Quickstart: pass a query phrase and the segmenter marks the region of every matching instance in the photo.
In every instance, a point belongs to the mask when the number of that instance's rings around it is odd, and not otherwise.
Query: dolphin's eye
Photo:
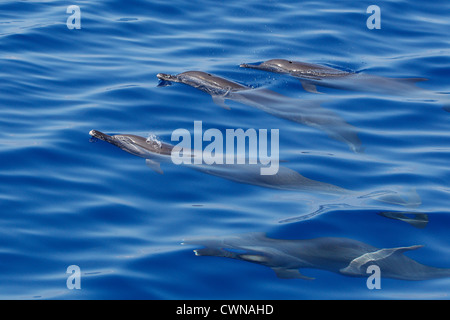
[[[208,73],[207,75],[209,76],[213,76],[212,75]]]
[[[292,61],[288,61],[288,63],[292,64],[293,62]]]

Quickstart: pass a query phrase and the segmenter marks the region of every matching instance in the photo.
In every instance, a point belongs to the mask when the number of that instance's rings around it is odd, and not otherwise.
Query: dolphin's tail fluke
[[[421,264],[403,255],[403,253],[423,247],[423,245],[415,245],[407,247],[386,248],[364,254],[352,260],[347,267],[340,269],[340,273],[351,276],[365,276],[369,266],[374,265],[378,266],[382,277],[406,280],[425,280],[450,277],[450,269],[446,268],[439,268]]]

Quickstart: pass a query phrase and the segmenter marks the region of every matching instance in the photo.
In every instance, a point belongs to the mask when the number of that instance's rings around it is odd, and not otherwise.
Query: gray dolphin
[[[320,106],[320,101],[306,101],[290,98],[270,90],[260,88],[254,89],[220,77],[207,73],[199,71],[189,71],[176,75],[172,75],[159,73],[157,76],[161,81],[160,86],[168,85],[173,82],[179,82],[194,87],[211,95],[214,102],[218,105],[226,109],[230,109],[225,103],[225,99],[229,99],[243,104],[257,108],[277,117],[316,128],[326,133],[333,139],[346,143],[354,152],[362,152],[361,142],[357,134],[357,129],[343,120],[335,113]]]
[[[304,89],[309,92],[318,93],[317,86],[348,90],[388,94],[397,96],[400,95],[421,100],[434,100],[442,104],[444,111],[450,112],[450,104],[448,95],[434,92],[420,88],[416,84],[420,82],[429,80],[425,78],[390,78],[354,72],[345,71],[321,65],[280,59],[273,59],[257,64],[241,64],[240,67],[263,70],[276,73],[287,74],[299,79]]]
[[[300,273],[299,269],[308,268],[321,269],[349,276],[367,277],[367,267],[371,265],[379,266],[381,277],[408,280],[423,280],[446,277],[450,277],[450,269],[444,268],[437,268],[421,264],[403,254],[404,252],[422,247],[418,245],[407,247],[380,249],[365,243],[356,240],[345,238],[325,237],[300,240],[284,240],[268,238],[264,233],[250,233],[225,237],[218,237],[203,239],[190,239],[183,241],[183,245],[199,245],[205,248],[193,250],[197,256],[213,256],[224,257],[256,263],[271,268],[279,278],[291,279],[296,278],[309,280],[314,279]]]
[[[317,86],[327,87],[350,90],[388,93],[393,94],[405,93],[412,94],[419,94],[429,92],[414,85],[418,82],[429,80],[425,78],[407,78],[403,79],[397,78],[389,78],[340,70],[326,66],[308,63],[279,59],[273,59],[257,64],[241,64],[240,67],[255,69],[277,73],[288,74],[299,79],[304,89],[309,92],[318,93]]]
[[[284,166],[279,166],[277,173],[272,175],[261,175],[261,164],[183,164],[183,165],[208,174],[245,184],[255,185],[267,188],[291,191],[304,191],[325,194],[348,196],[363,198],[368,198],[387,203],[409,207],[414,207],[420,204],[421,201],[416,192],[413,197],[404,198],[405,196],[392,191],[386,191],[367,194],[350,190],[331,184],[310,179],[303,176],[299,173]],[[139,136],[127,134],[120,134],[111,136],[96,130],[92,130],[88,133],[96,138],[110,143],[132,154],[146,159],[146,165],[161,175],[163,172],[159,164],[164,163],[171,162],[171,153],[174,146],[160,141],[156,139],[149,139]],[[194,157],[196,152],[192,151],[190,154]]]
[[[322,193],[339,195],[352,194],[352,191],[330,184],[309,179],[303,176],[297,172],[286,167],[280,166],[277,173],[273,175],[261,175],[260,170],[261,164],[183,164],[186,166],[208,174],[216,176],[240,183],[255,185],[268,188],[285,190],[300,191],[310,191]],[[171,162],[171,153],[174,146],[154,139],[147,139],[136,135],[122,134],[111,136],[96,130],[92,130],[88,133],[94,137],[112,144],[132,154],[146,159],[146,164],[155,171],[162,174],[163,172],[160,166],[161,162]],[[195,152],[191,152],[193,157]]]

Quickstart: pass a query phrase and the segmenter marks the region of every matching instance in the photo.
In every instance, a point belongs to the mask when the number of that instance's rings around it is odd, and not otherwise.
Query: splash
[[[149,135],[146,140],[146,143],[156,148],[161,149],[162,145],[162,143],[157,137],[155,134],[149,134]]]

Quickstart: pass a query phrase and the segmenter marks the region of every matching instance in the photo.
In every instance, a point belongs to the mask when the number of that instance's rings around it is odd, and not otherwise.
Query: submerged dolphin
[[[317,86],[357,91],[361,91],[397,95],[405,95],[409,97],[424,99],[432,98],[438,100],[444,104],[443,110],[450,112],[450,104],[447,102],[448,98],[441,98],[442,95],[420,88],[416,84],[420,82],[429,80],[425,78],[389,78],[361,73],[344,71],[326,66],[308,63],[279,59],[273,59],[257,64],[241,64],[240,67],[255,69],[277,73],[288,74],[299,79],[304,89],[309,92],[318,93]]]
[[[196,256],[213,256],[224,257],[256,263],[271,268],[279,278],[284,278],[314,279],[301,274],[299,268],[310,268],[326,270],[349,276],[369,276],[366,272],[369,265],[375,265],[379,267],[381,277],[408,280],[423,280],[446,277],[450,277],[450,269],[430,267],[419,263],[403,254],[404,252],[423,247],[419,245],[407,247],[380,249],[356,240],[345,238],[324,237],[320,238],[300,240],[284,240],[268,238],[264,233],[250,233],[236,236],[186,240],[181,244],[190,245],[199,245],[205,248],[194,250]]]
[[[257,164],[185,164],[183,165],[205,173],[241,183],[282,190],[316,192],[316,193],[349,196],[361,198],[370,198],[382,202],[410,207],[420,205],[420,199],[417,194],[407,199],[395,192],[389,191],[378,193],[364,194],[327,183],[313,180],[305,177],[299,173],[286,167],[279,166],[277,173],[272,175],[261,175],[260,171],[261,165]],[[96,130],[92,130],[88,133],[96,138],[110,143],[132,154],[146,159],[146,165],[159,173],[163,173],[160,166],[160,162],[171,162],[171,154],[174,146],[155,139],[147,139],[136,135],[122,134],[111,136]],[[191,152],[192,156],[195,156],[195,152]]]
[[[337,115],[331,111],[321,107],[319,101],[304,101],[290,98],[266,89],[253,89],[220,77],[207,73],[199,71],[189,71],[176,75],[172,75],[159,73],[157,76],[161,81],[160,86],[168,85],[173,82],[183,83],[205,92],[211,95],[214,102],[218,105],[224,108],[229,109],[225,104],[225,99],[229,99],[250,106],[255,107],[277,117],[306,125],[320,130],[326,133],[332,138],[348,144],[351,149],[356,152],[361,152],[361,142],[357,134],[357,129],[353,126],[347,123]]]

